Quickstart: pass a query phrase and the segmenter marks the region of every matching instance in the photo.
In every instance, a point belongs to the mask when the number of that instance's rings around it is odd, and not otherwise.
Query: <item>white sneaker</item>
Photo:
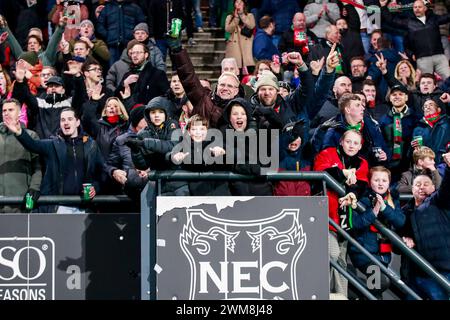
[[[204,32],[203,28],[201,27],[200,26],[197,30],[197,32],[202,33]]]
[[[193,46],[197,44],[197,43],[193,38],[189,38],[188,40],[188,44],[189,46]]]

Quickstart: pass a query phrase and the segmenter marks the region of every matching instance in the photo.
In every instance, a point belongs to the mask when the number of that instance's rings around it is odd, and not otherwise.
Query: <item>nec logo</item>
[[[36,238],[15,237],[11,238],[0,238],[0,300],[45,299],[54,299],[55,259],[55,246],[52,239],[46,237]]]

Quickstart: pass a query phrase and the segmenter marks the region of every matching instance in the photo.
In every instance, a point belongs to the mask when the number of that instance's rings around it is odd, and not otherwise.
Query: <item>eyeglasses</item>
[[[138,55],[143,54],[146,52],[144,51],[134,51],[129,53],[131,54],[129,55]]]
[[[99,67],[95,68],[88,69],[88,71],[93,71],[102,72],[102,68],[97,68]]]
[[[239,87],[235,86],[232,86],[234,85],[221,83],[217,85],[219,86],[217,87],[221,88],[225,88],[225,87],[229,89],[234,89]]]
[[[48,78],[52,76],[54,76],[50,73],[42,73],[41,72],[40,77],[44,78]]]

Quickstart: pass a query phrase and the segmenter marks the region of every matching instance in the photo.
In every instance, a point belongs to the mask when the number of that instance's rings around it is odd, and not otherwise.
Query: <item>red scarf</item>
[[[119,115],[115,115],[113,116],[109,116],[105,117],[105,119],[108,123],[113,124],[117,124],[120,120],[120,119]]]
[[[428,115],[423,117],[424,121],[432,128],[433,128],[435,124],[439,121],[440,117],[440,112],[436,112],[436,113]]]

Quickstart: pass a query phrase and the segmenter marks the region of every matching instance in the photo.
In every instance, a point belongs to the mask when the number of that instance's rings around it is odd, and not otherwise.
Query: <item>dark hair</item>
[[[26,43],[28,44],[29,39],[32,38],[36,39],[38,43],[39,43],[42,48],[43,44],[43,41],[36,35],[29,35],[26,39]]]
[[[434,75],[430,73],[425,73],[421,74],[419,81],[419,84],[423,77],[424,78],[428,78],[432,79],[434,84],[436,84],[436,79]]]
[[[365,60],[363,56],[356,56],[352,58],[351,58],[350,62],[350,66],[352,62],[356,60],[364,61],[363,62],[365,66],[367,66]]]
[[[76,119],[79,120],[80,118],[75,109],[71,107],[66,107],[62,109],[60,114],[62,114],[64,112],[69,111],[73,112]]]
[[[365,79],[362,83],[362,89],[365,85],[372,86],[376,86],[375,82],[373,80],[369,79]]]
[[[81,70],[83,73],[89,70],[89,68],[93,65],[97,65],[101,67],[102,67],[100,63],[96,60],[93,58],[91,59],[87,59],[83,64],[81,68]]]
[[[274,22],[274,20],[271,16],[267,15],[264,15],[259,21],[259,27],[262,29],[266,29],[270,24]]]

